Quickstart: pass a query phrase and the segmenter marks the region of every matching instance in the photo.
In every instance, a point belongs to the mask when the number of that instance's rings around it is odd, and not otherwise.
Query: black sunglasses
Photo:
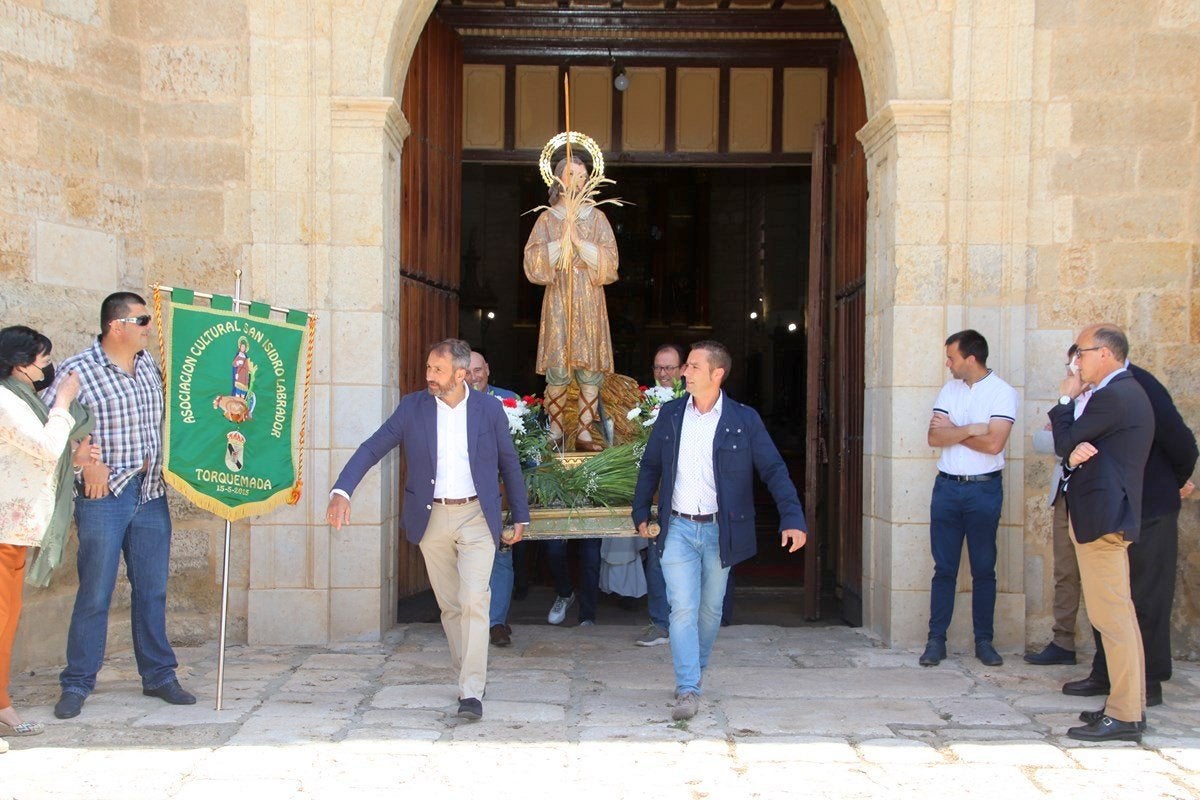
[[[118,318],[113,321],[125,323],[134,323],[140,327],[144,327],[148,326],[152,318],[150,314],[146,314],[135,317]]]

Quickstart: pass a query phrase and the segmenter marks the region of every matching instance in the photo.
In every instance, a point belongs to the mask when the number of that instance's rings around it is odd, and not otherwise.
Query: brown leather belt
[[[477,495],[473,495],[465,498],[434,498],[433,502],[438,504],[447,505],[463,505],[478,500]]]
[[[671,513],[674,516],[686,519],[691,521],[703,523],[709,523],[715,521],[715,513],[705,514],[690,514],[673,510]]]

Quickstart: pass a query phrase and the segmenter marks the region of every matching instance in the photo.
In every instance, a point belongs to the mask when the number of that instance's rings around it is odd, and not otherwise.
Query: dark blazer
[[[1200,455],[1194,434],[1184,421],[1166,388],[1149,372],[1133,363],[1128,369],[1146,393],[1152,407],[1155,426],[1154,440],[1144,471],[1143,485],[1142,520],[1149,520],[1180,511],[1181,503],[1178,491],[1191,476]]]
[[[404,396],[390,418],[358,448],[343,469],[333,487],[351,495],[368,470],[394,448],[403,445],[407,472],[402,519],[408,541],[419,544],[427,527],[431,512],[436,471],[437,441],[437,412],[435,399],[426,389]],[[502,475],[507,491],[507,499],[515,521],[528,522],[530,518],[521,468],[510,435],[506,416],[498,399],[467,388],[467,433],[469,460],[476,493],[494,539],[498,540],[502,528],[501,495],[498,478]]]
[[[1145,392],[1129,372],[1115,374],[1107,386],[1094,392],[1079,420],[1074,420],[1074,403],[1053,406],[1049,412],[1056,452],[1066,466],[1069,455],[1078,444],[1088,441],[1098,449],[1097,455],[1070,472],[1065,495],[1070,518],[1076,538],[1081,543],[1093,541],[1108,533],[1123,532],[1127,541],[1137,541],[1140,530],[1144,469],[1154,436],[1153,411]],[[1062,502],[1062,493],[1055,502]]]
[[[773,496],[781,517],[781,530],[792,529],[807,530],[807,524],[796,490],[789,477],[787,468],[758,415],[753,409],[724,395],[721,416],[714,436],[713,455],[718,507],[717,515],[722,566],[730,567],[756,554],[753,474],[756,470]],[[663,404],[642,458],[633,501],[632,518],[635,525],[649,521],[651,505],[656,489],[659,497],[658,514],[661,530],[653,544],[661,555],[670,529],[673,488],[676,475],[683,413],[691,397],[686,396]]]

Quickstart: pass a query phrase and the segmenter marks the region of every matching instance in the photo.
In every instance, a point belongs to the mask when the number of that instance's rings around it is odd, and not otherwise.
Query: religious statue
[[[594,453],[604,448],[604,436],[600,429],[600,392],[607,376],[615,371],[604,286],[617,281],[618,252],[612,228],[594,198],[598,184],[604,181],[602,156],[594,142],[578,133],[559,134],[543,152],[543,178],[549,177],[548,160],[555,140],[569,136],[566,156],[556,162],[549,185],[549,203],[540,213],[524,249],[524,268],[527,279],[545,288],[539,331],[536,372],[546,377],[544,403],[555,444],[564,443],[574,433],[575,450]],[[578,427],[572,432],[564,430],[568,388],[573,378],[578,384]],[[571,153],[570,141],[584,142],[594,162],[591,176],[581,158]]]
[[[250,388],[252,371],[254,367],[253,363],[248,356],[248,340],[244,335],[238,338],[238,351],[232,362],[232,384],[231,395],[235,397],[247,397]]]

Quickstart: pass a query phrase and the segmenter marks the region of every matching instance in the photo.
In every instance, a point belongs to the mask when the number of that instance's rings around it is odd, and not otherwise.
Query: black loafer
[[[987,666],[1002,666],[1003,660],[990,641],[985,640],[976,643],[975,653],[978,660]]]
[[[63,692],[60,698],[54,708],[54,714],[56,718],[63,719],[69,719],[78,716],[87,697],[78,693],[68,692]]]
[[[920,666],[932,666],[936,665],[946,658],[946,646],[943,640],[930,638],[927,642],[926,648],[919,659]]]
[[[1096,711],[1085,711],[1080,713],[1079,720],[1089,725],[1096,723],[1104,717],[1105,713],[1104,708]],[[1146,721],[1144,716],[1137,724],[1139,730],[1144,732],[1146,728]]]
[[[195,696],[183,689],[177,679],[172,681],[160,687],[153,689],[143,689],[143,695],[159,698],[172,705],[189,705],[197,703]]]
[[[1062,688],[1062,694],[1076,696],[1093,696],[1106,695],[1110,693],[1110,685],[1108,681],[1103,681],[1090,674],[1087,678],[1065,683]]]
[[[1068,729],[1067,733],[1068,737],[1082,741],[1091,741],[1095,742],[1116,740],[1140,742],[1142,735],[1139,723],[1116,720],[1103,714],[1098,720],[1088,725]]]
[[[477,720],[482,718],[483,714],[482,704],[480,700],[475,698],[462,698],[459,703],[457,714],[460,717],[471,720]]]
[[[1161,705],[1163,701],[1162,696],[1162,685],[1160,681],[1147,681],[1146,686],[1146,706],[1151,707]]]
[[[1063,648],[1052,642],[1038,653],[1028,653],[1024,655],[1024,661],[1034,665],[1075,665],[1077,661],[1075,651]]]

